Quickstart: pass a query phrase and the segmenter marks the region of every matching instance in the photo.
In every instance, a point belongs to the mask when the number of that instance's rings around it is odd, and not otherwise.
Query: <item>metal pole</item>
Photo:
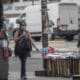
[[[41,0],[41,8],[42,20],[42,44],[43,48],[49,47],[48,46],[48,36],[47,32],[48,26],[48,19],[47,6],[47,0]],[[43,68],[46,69],[46,59],[43,58]]]
[[[41,6],[42,18],[42,44],[43,48],[49,47],[48,46],[48,37],[47,33],[48,25],[48,21],[47,8],[47,0],[41,0]]]

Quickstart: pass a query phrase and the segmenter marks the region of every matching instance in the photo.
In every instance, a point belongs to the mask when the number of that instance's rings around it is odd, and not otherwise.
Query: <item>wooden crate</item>
[[[73,59],[72,64],[73,62],[72,66],[73,64],[72,69],[73,67],[73,75],[79,74],[79,59]]]
[[[71,64],[71,60],[67,59],[59,59],[58,61],[57,59],[58,65],[57,66],[58,72],[58,76],[67,76],[65,77],[71,76],[71,69],[70,71]]]
[[[52,68],[51,67],[52,63],[52,59],[47,59],[46,68],[47,76],[51,76],[52,75],[51,72]]]
[[[80,80],[80,75],[73,75],[72,78],[74,80]]]
[[[47,70],[47,75],[50,76],[57,76],[61,77],[61,76],[65,77],[69,77],[73,75],[80,74],[80,60],[78,59],[54,59],[56,60],[51,59],[47,59],[47,66],[46,64],[47,67],[46,72]]]
[[[56,60],[52,60],[51,67],[51,72],[52,76],[57,76],[57,71],[58,73],[57,68],[57,61]]]
[[[80,58],[79,60],[79,75],[80,73]]]

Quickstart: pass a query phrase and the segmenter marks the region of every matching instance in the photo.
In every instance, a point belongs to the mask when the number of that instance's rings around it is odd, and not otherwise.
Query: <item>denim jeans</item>
[[[19,56],[19,58],[21,62],[21,77],[26,76],[26,63],[27,57],[25,56]]]

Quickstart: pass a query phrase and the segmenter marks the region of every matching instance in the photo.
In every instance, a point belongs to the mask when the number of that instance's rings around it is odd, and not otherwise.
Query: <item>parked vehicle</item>
[[[59,14],[60,24],[57,26],[61,26],[57,28],[59,28],[59,33],[60,31],[61,35],[65,36],[65,38],[69,41],[73,40],[74,36],[78,33],[78,28],[79,30],[78,25],[78,18],[79,16],[78,9],[79,11],[78,6],[76,3],[60,3],[59,6]]]
[[[27,25],[27,30],[29,30],[31,34],[32,37],[35,38],[35,40],[39,41],[41,39],[41,36],[42,36],[41,5],[34,5],[34,6],[29,6],[29,7],[26,7],[26,9],[21,14],[19,17],[17,21],[23,20],[22,19],[25,19]],[[57,19],[57,16],[56,16],[57,14],[56,14],[56,11],[58,9],[57,7],[58,7],[58,3],[48,4],[48,12],[52,14],[49,15],[50,16],[49,19],[51,19],[52,20],[53,17],[53,22],[55,22],[55,18]],[[51,17],[51,15],[54,15]],[[54,10],[56,10],[54,11]],[[53,6],[54,6],[54,7]],[[55,9],[56,8],[56,9]],[[52,11],[52,12],[51,12]],[[55,14],[54,13],[55,13]],[[55,17],[55,18],[54,17]]]
[[[53,4],[48,4],[47,9],[48,7],[48,13],[49,21],[51,21],[51,23],[54,23],[54,29],[53,27],[54,31],[53,29],[54,33],[52,35],[53,38],[53,35],[63,36],[69,41],[73,40],[75,34],[76,35],[78,31],[78,5],[75,3],[51,3]],[[42,35],[42,28],[41,13],[41,5],[36,5],[27,7],[26,8],[21,14],[18,19],[19,20],[25,19],[24,20],[26,21],[27,27],[27,31],[28,29],[31,33],[31,36],[35,38],[37,41],[40,40],[40,39]],[[53,26],[53,24],[50,24],[50,26]]]

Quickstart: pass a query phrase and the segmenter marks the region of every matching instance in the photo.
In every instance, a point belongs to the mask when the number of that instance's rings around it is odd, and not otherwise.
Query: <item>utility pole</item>
[[[47,33],[48,25],[48,19],[47,6],[47,0],[41,0],[41,10],[42,14],[41,12],[42,16],[42,44],[43,48],[49,47],[48,46],[48,37]]]
[[[41,8],[42,20],[42,46],[43,48],[47,48],[48,46],[48,33],[47,35],[48,27],[48,18],[47,5],[47,0],[41,0]],[[46,69],[46,59],[43,58],[43,68]]]

